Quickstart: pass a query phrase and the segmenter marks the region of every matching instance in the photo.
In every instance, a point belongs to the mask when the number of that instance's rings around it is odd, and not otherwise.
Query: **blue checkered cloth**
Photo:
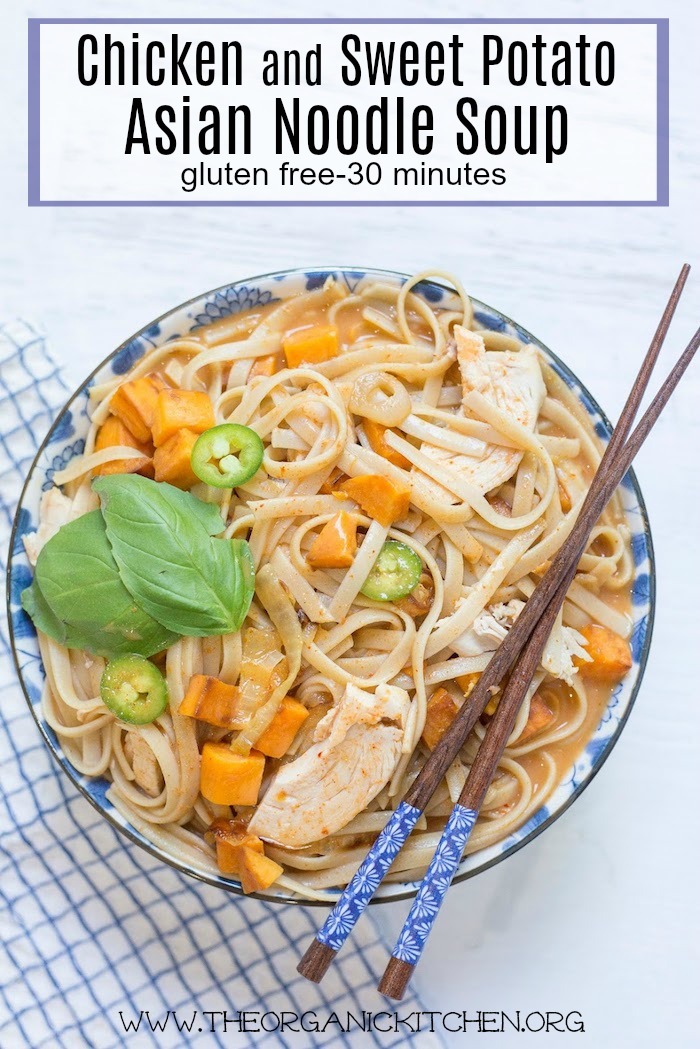
[[[393,1008],[374,988],[389,953],[372,918],[366,918],[319,988],[298,977],[295,966],[323,916],[322,910],[244,900],[181,876],[122,837],[93,809],[55,765],[34,724],[17,681],[9,646],[4,601],[0,620],[0,764],[2,779],[0,816],[0,1045],[3,1049],[52,1047],[110,1047],[249,1046],[397,1045],[408,1040],[407,1033],[340,1033],[332,1022],[324,1033],[237,1033],[234,1026],[212,1033],[202,1011],[251,1012],[316,1011],[322,1025],[334,1010],[342,1017]],[[0,326],[0,549],[4,560],[18,496],[38,444],[68,392],[42,334],[23,321]],[[163,1030],[152,1031],[143,1017],[137,1032],[125,1032],[124,1023],[135,1022],[148,1009],[151,1022],[165,1022]],[[412,1044],[423,1049],[439,1044],[436,1035],[413,1035]],[[195,1010],[199,1011],[191,1033],[180,1033],[170,1013],[189,1023]],[[401,1003],[401,1016],[424,1007],[414,996]]]

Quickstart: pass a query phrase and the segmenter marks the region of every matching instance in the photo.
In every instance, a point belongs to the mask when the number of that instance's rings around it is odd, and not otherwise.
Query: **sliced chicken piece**
[[[462,382],[463,396],[475,390],[525,428],[533,433],[546,393],[537,352],[533,346],[525,345],[518,351],[486,351],[482,336],[458,325],[454,330]],[[424,443],[420,450],[425,456],[471,483],[482,494],[492,491],[508,480],[516,472],[523,454],[516,450],[480,442],[482,446],[479,454],[467,455]],[[423,476],[424,483],[439,497],[454,502],[456,498],[436,481]]]
[[[525,602],[518,599],[513,599],[508,602],[489,606],[479,614],[471,627],[451,643],[451,647],[461,656],[475,656],[496,650],[525,606]],[[577,630],[556,622],[542,656],[541,665],[551,676],[562,679],[570,685],[577,670],[574,660],[575,656],[587,662],[590,658],[585,650],[586,640]]]
[[[59,529],[70,520],[72,501],[65,496],[56,486],[44,492],[41,498],[39,514],[40,523],[36,532],[27,534],[23,539],[26,552],[31,565],[35,566],[39,554],[44,545],[57,533]]]
[[[124,744],[124,752],[133,770],[136,784],[150,797],[157,797],[163,789],[164,781],[161,769],[153,752],[146,740],[135,732],[128,732]]]
[[[295,760],[282,766],[274,776],[249,825],[249,831],[266,840],[291,849],[296,849],[322,839],[340,830],[378,794],[390,779],[399,760],[410,700],[406,691],[395,686],[379,685],[374,693],[368,692],[349,684],[340,702],[318,724],[311,747]]]

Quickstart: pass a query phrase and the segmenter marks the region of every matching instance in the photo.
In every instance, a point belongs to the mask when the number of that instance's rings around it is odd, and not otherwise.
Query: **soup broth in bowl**
[[[336,271],[276,274],[221,289],[179,307],[121,347],[74,397],[41,450],[23,497],[12,569],[34,565],[36,590],[24,603],[40,630],[20,658],[20,673],[42,730],[69,774],[115,823],[168,862],[224,887],[307,902],[330,900],[350,877],[518,615],[574,521],[609,428],[594,402],[559,361],[527,333],[455,286],[382,272]],[[570,803],[607,755],[632,704],[645,659],[651,613],[651,546],[641,498],[631,475],[610,504],[594,532],[471,838],[459,876],[477,872],[522,845]],[[67,609],[50,556],[89,516],[115,558],[114,574],[145,618],[93,635],[73,606],[57,625],[36,611],[38,598]],[[423,873],[499,697],[495,694],[380,891],[380,899],[410,894]],[[166,594],[156,587],[159,557],[175,582]],[[30,631],[26,613],[15,607],[14,631]],[[173,537],[186,533],[188,548],[171,553]]]

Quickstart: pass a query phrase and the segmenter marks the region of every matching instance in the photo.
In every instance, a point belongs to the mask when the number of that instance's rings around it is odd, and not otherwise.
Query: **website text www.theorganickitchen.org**
[[[219,1034],[326,1033],[348,1034],[357,1031],[408,1035],[421,1032],[459,1034],[522,1032],[527,1033],[585,1033],[584,1018],[579,1011],[529,1010],[498,1011],[494,1010],[414,1011],[403,1013],[391,1011],[364,1011],[357,1013],[346,1011],[308,1011],[196,1010],[179,1012],[175,1009],[156,1014],[147,1009],[130,1013],[120,1009],[118,1016],[125,1033],[147,1032],[162,1033],[176,1031],[189,1034],[207,1032]]]

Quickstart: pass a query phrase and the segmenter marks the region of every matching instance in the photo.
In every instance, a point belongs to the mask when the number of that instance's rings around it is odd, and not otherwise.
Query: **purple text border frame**
[[[104,18],[28,18],[28,206],[34,207],[357,207],[668,207],[669,199],[669,19],[639,18],[523,18],[365,19],[277,18],[271,19],[179,18]],[[495,201],[333,200],[325,201],[239,200],[42,200],[40,192],[40,29],[43,24],[97,25],[101,24],[138,25],[253,24],[414,25],[557,25],[655,25],[657,30],[657,150],[656,181],[657,195],[655,200],[593,200],[589,201],[563,200],[546,201],[514,200]]]

